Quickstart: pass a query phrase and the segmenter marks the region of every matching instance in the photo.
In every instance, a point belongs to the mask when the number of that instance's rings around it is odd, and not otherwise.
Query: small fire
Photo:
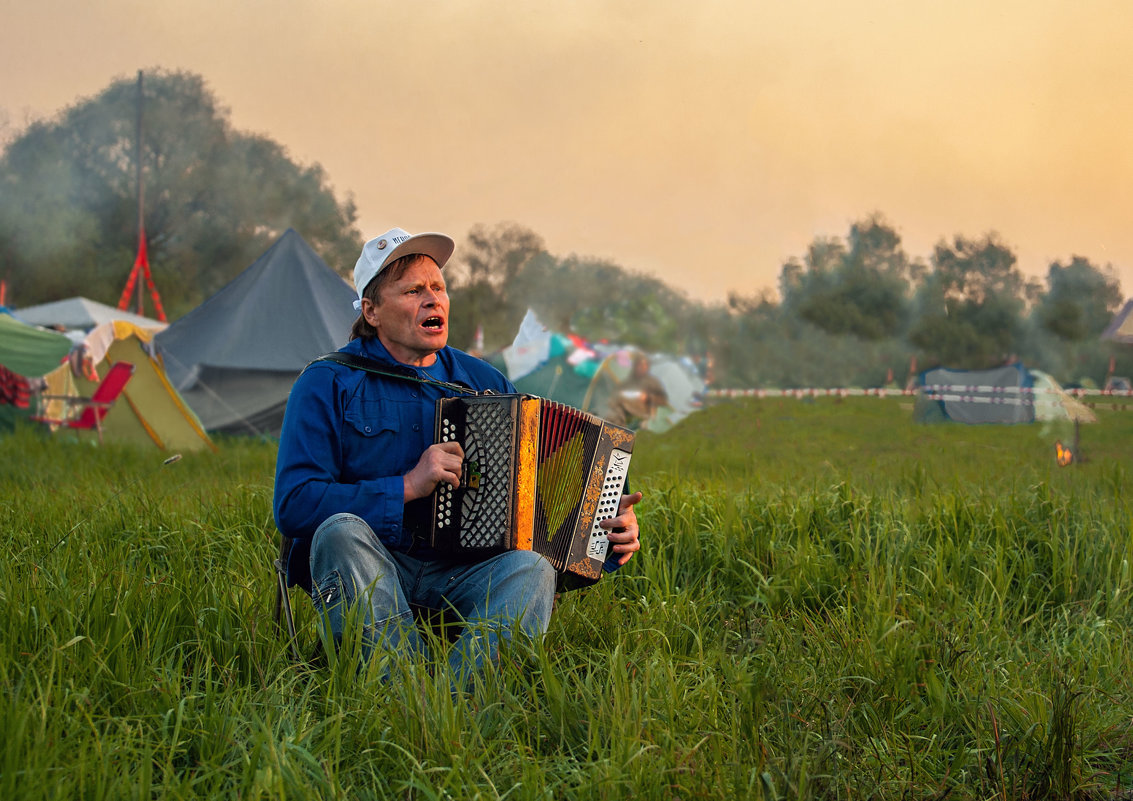
[[[1061,466],[1066,466],[1072,463],[1073,459],[1073,452],[1068,448],[1064,447],[1060,441],[1057,441],[1055,445],[1056,457],[1057,463]]]

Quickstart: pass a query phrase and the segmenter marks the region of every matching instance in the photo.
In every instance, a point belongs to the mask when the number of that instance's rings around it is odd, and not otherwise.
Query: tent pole
[[[139,237],[144,237],[144,190],[142,164],[143,105],[143,71],[139,69],[137,81],[136,147],[135,152],[136,181],[137,195],[137,228]],[[143,281],[137,280],[137,314],[144,317],[144,292]]]

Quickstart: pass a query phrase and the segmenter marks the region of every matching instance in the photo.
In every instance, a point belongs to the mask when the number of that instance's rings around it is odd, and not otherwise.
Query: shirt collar
[[[472,379],[461,363],[454,356],[455,350],[447,346],[437,352],[437,359],[441,361],[443,370],[449,375],[447,380],[472,385]],[[411,365],[406,365],[393,358],[377,336],[356,341],[360,343],[359,351],[362,355],[403,368],[419,369]]]

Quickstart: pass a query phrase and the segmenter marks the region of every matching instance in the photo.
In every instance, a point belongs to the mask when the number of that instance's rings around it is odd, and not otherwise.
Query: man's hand
[[[623,495],[620,500],[617,516],[601,521],[599,525],[609,531],[609,538],[612,552],[620,555],[618,566],[624,565],[640,547],[639,538],[639,529],[634,505],[641,501],[643,496],[641,492],[637,492],[631,495]]]
[[[432,444],[423,454],[418,462],[404,477],[404,501],[408,502],[430,495],[440,483],[447,483],[458,488],[461,475],[461,467],[464,455],[461,447],[456,441]]]

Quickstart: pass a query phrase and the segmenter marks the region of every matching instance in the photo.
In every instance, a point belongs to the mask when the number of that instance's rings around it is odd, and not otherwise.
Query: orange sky
[[[1044,276],[1049,262],[1079,255],[1116,267],[1125,292],[1133,291],[1133,143],[1133,49],[1128,46],[1133,4],[1127,2],[798,0],[787,4],[746,0],[573,0],[567,4],[512,0],[272,0],[36,0],[0,0],[0,119],[10,131],[148,67],[183,69],[203,75],[238,129],[267,133],[301,162],[321,162],[338,194],[354,193],[363,233],[371,237],[391,226],[447,231],[460,242],[473,224],[515,221],[543,235],[551,253],[605,257],[629,269],[649,272],[701,300],[774,289],[783,260],[802,255],[815,235],[844,237],[851,223],[879,210],[901,232],[909,255],[926,258],[940,238],[998,231],[1029,275]]]

